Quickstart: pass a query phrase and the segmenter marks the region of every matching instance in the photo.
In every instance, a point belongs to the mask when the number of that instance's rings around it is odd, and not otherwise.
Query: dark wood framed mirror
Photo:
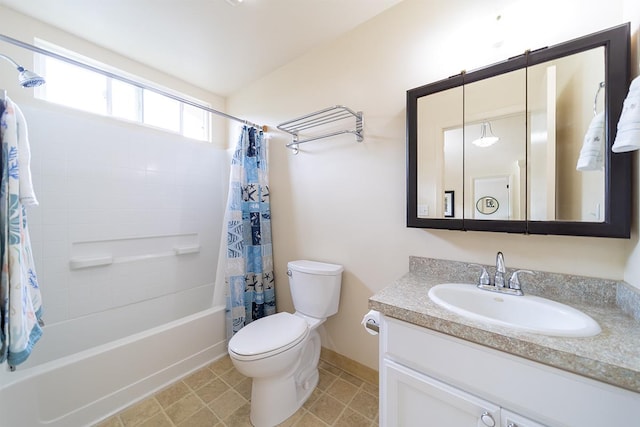
[[[629,153],[615,153],[611,151],[624,99],[629,85],[630,25],[626,24],[553,46],[533,51],[484,68],[412,89],[407,92],[407,227],[625,238],[629,238],[631,207],[631,159]]]

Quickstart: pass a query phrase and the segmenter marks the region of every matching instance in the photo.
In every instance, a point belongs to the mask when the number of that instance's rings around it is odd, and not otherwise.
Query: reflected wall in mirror
[[[551,47],[534,51],[482,69],[416,88],[407,92],[407,226],[414,227],[611,237],[630,237],[631,166],[629,153],[612,153],[611,148],[629,80],[630,26],[626,24]]]
[[[456,194],[462,195],[462,177],[459,173],[463,164],[462,150],[463,142],[463,113],[462,109],[463,101],[463,88],[460,86],[418,99],[418,111],[420,115],[418,122],[418,130],[419,140],[417,150],[419,160],[417,164],[418,168],[417,216],[421,218],[462,218],[462,198],[458,196],[458,206],[453,196],[453,209],[445,213],[445,192],[452,191]]]

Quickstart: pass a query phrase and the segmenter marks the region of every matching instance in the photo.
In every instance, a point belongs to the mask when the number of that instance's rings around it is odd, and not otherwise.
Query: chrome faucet
[[[505,287],[505,276],[506,272],[504,258],[503,253],[499,251],[496,256],[496,269],[495,273],[494,284],[496,287],[503,288]]]
[[[520,273],[535,274],[531,271],[527,270],[518,270],[514,272],[507,283],[505,278],[506,272],[503,252],[498,252],[496,256],[496,269],[494,279],[494,283],[491,283],[490,278],[485,267],[477,264],[472,264],[482,269],[482,272],[478,280],[477,287],[489,291],[502,293],[521,296],[524,295],[520,283],[518,274]]]

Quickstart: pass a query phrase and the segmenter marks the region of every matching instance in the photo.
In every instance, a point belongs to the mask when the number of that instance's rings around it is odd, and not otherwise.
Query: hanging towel
[[[24,116],[17,104],[13,103],[7,97],[7,102],[12,103],[15,112],[17,129],[18,152],[19,178],[20,201],[25,206],[37,206],[38,202],[33,188],[31,172],[31,155],[30,146],[28,138],[28,130]]]
[[[41,296],[33,259],[29,235],[25,208],[20,199],[20,138],[26,138],[24,118],[18,111],[14,103],[6,99],[5,110],[0,119],[0,140],[2,144],[2,175],[0,181],[0,242],[2,267],[0,277],[0,363],[6,361],[12,366],[18,365],[26,360],[42,333],[41,323],[42,307]]]
[[[632,151],[640,149],[640,75],[632,81],[626,98],[623,104],[623,109],[617,125],[617,134],[611,151],[616,153]]]
[[[576,168],[579,171],[591,171],[602,170],[604,166],[604,152],[605,134],[604,111],[595,115],[592,120],[585,135]]]

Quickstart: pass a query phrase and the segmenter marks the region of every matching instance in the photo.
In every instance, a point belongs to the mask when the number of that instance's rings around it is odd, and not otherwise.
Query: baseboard
[[[372,384],[378,385],[379,375],[377,371],[358,362],[322,346],[320,358],[324,361],[339,368]]]

